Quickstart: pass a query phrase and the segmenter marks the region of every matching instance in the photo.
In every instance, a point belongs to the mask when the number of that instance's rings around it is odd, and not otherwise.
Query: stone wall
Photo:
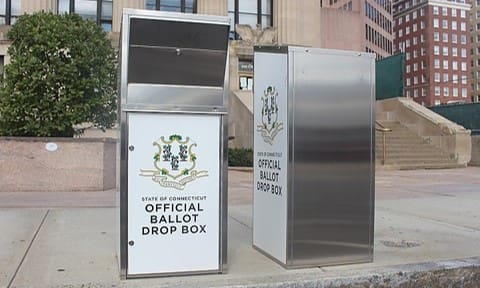
[[[253,96],[251,91],[238,91],[236,92],[230,92],[229,113],[229,137],[234,138],[229,141],[229,148],[253,148]]]
[[[36,192],[49,191],[63,191],[67,192],[80,191],[95,191],[106,190],[115,188],[116,166],[116,140],[107,138],[100,139],[68,138],[34,138],[12,137],[0,137],[0,192],[9,192],[32,191]]]
[[[471,159],[469,163],[470,166],[480,166],[480,135],[473,135],[472,138],[472,148]]]

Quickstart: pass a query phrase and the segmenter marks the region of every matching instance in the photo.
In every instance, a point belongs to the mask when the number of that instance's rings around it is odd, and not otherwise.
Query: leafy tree
[[[115,52],[101,27],[74,14],[56,15],[50,13],[40,12],[34,14],[21,16],[7,35],[12,44],[7,51],[11,57],[11,63],[5,67],[5,77],[0,97],[0,135],[11,136],[69,137],[84,131],[74,129],[75,125],[88,122],[101,129],[111,128],[116,119],[116,61]]]

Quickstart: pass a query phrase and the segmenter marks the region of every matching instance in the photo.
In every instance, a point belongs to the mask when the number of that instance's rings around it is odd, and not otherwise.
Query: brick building
[[[472,0],[472,7],[470,16],[471,24],[470,35],[471,39],[471,44],[470,53],[472,58],[471,62],[472,94],[472,102],[479,102],[480,100],[480,44],[480,0]]]
[[[404,52],[406,61],[405,66],[405,97],[411,97],[418,103],[428,106],[459,102],[460,103],[471,102],[470,45],[470,0],[398,0],[393,2],[394,34],[394,52]]]

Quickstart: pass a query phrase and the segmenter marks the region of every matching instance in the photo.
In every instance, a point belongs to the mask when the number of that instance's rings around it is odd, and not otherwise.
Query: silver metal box
[[[364,262],[373,261],[374,203],[374,98],[374,55],[365,53],[295,47],[256,47],[254,55],[254,163],[253,246],[288,268]]]
[[[121,39],[121,51],[120,116],[121,120],[119,217],[120,225],[119,261],[122,276],[128,278],[186,274],[218,273],[223,271],[227,253],[227,147],[228,143],[227,122],[228,101],[227,94],[228,40],[229,26],[227,17],[126,9],[123,13]]]

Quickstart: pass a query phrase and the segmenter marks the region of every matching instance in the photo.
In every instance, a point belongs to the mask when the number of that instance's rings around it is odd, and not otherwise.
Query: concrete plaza
[[[460,169],[434,170],[392,171],[378,170],[376,175],[375,254],[373,263],[291,270],[286,270],[252,248],[252,173],[248,171],[229,170],[229,261],[227,271],[221,275],[170,277],[151,279],[120,280],[115,252],[118,235],[116,228],[117,217],[115,207],[114,191],[55,193],[32,192],[24,193],[0,192],[0,287],[447,287],[453,283],[460,287],[480,287],[480,168],[471,167]]]

